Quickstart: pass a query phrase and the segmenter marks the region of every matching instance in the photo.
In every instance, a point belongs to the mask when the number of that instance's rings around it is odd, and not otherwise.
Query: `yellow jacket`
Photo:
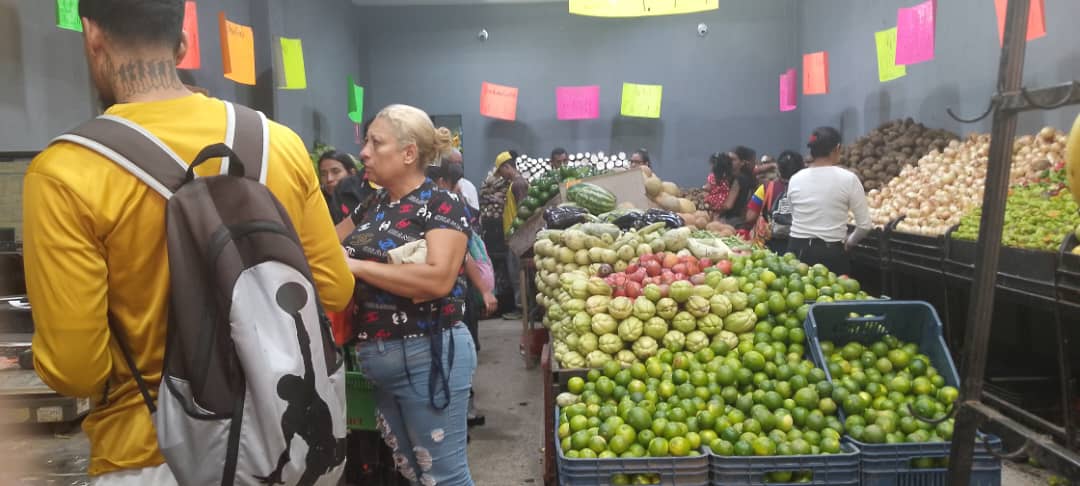
[[[100,403],[108,381],[108,401],[92,410],[82,425],[91,443],[90,475],[163,464],[149,412],[107,326],[107,313],[111,314],[124,331],[137,363],[154,395],[160,380],[165,343],[169,288],[169,277],[164,223],[165,203],[162,197],[113,162],[75,144],[61,142],[46,149],[32,161],[24,181],[23,207],[25,275],[35,326],[33,341],[35,368],[44,382],[63,395],[91,398]],[[324,306],[331,311],[345,308],[355,283],[347,266],[305,146],[296,134],[282,125],[270,123],[267,185],[287,211],[298,232]],[[114,105],[107,112],[133,121],[148,129],[185,160],[191,161],[202,147],[225,140],[225,107],[221,101],[198,94],[165,101]],[[201,176],[218,173],[221,161],[211,161],[196,169]]]

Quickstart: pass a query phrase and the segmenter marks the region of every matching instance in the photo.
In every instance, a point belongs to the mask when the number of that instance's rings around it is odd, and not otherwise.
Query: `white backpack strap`
[[[269,145],[269,126],[265,114],[244,106],[225,102],[229,126],[226,137],[226,143],[237,155],[244,165],[246,176],[265,185],[267,176]],[[226,173],[228,166],[233,160],[222,163],[222,174]]]
[[[177,155],[155,136],[136,124],[123,118],[109,115],[103,115],[81,125],[75,129],[54,139],[50,144],[62,141],[81,145],[111,160],[167,199],[184,183],[187,166]]]

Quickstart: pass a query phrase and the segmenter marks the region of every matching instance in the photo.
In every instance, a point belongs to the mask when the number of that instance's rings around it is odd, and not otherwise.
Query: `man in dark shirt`
[[[550,159],[550,165],[551,169],[556,171],[563,167],[568,163],[569,155],[566,149],[560,147],[555,149],[551,152]]]

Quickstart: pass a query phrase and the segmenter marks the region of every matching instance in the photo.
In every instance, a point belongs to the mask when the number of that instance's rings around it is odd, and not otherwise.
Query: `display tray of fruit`
[[[944,475],[953,433],[953,407],[958,397],[959,376],[942,336],[942,326],[933,307],[924,302],[877,301],[857,303],[837,303],[816,305],[811,308],[806,329],[815,363],[826,369],[831,387],[831,397],[840,407],[847,438],[860,448],[865,482],[868,468],[883,467],[895,474],[928,468]],[[988,467],[996,464],[1000,473],[1000,462],[982,451],[975,460]]]

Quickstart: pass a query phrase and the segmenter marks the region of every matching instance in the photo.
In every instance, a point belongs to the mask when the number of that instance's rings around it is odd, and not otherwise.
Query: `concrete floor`
[[[478,408],[486,417],[486,425],[473,429],[469,453],[470,468],[477,486],[505,486],[538,485],[543,483],[541,458],[543,428],[542,375],[539,368],[527,370],[517,351],[521,329],[520,322],[500,321],[481,322],[480,332],[482,347],[474,383]],[[85,473],[89,446],[85,436],[77,427],[59,428],[34,426],[0,430],[0,485],[82,486],[90,484]],[[1050,475],[1043,471],[1023,465],[1006,463],[1002,475],[1002,484],[1008,486],[1026,486],[1045,485]]]

